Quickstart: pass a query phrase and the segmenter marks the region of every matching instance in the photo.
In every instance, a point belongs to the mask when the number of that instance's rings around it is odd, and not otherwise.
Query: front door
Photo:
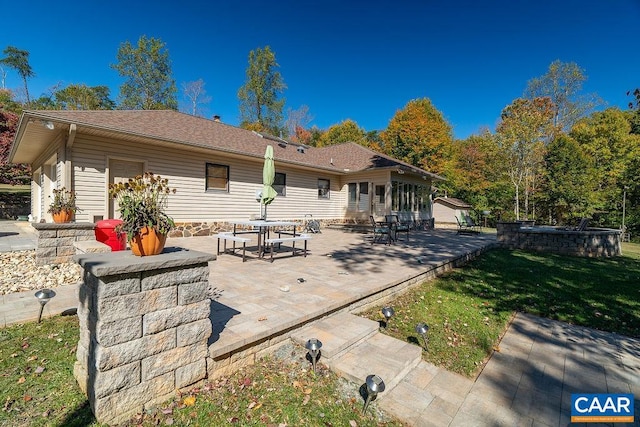
[[[128,181],[129,178],[134,178],[139,175],[143,175],[144,164],[140,162],[111,159],[109,162],[109,184],[115,184]],[[109,204],[109,218],[119,218],[119,212],[117,204],[114,200],[110,199]]]

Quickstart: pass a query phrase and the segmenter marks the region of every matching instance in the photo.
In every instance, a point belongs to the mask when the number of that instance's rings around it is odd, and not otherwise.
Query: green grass
[[[430,326],[428,352],[423,352],[424,359],[439,366],[471,377],[477,373],[505,330],[512,315],[515,311],[526,312],[548,318],[634,337],[640,336],[640,244],[625,244],[623,248],[624,256],[610,259],[591,259],[518,251],[492,250],[463,268],[449,273],[435,280],[426,282],[387,304],[394,307],[396,314],[389,322],[387,333],[404,341],[424,343],[414,329],[417,322],[425,322]],[[383,320],[379,306],[362,314],[370,319]]]
[[[365,415],[361,414],[363,403],[357,386],[340,379],[320,363],[316,374],[311,369],[304,349],[290,345],[282,348],[272,357],[263,359],[257,364],[243,369],[231,376],[215,380],[151,411],[133,418],[126,425],[154,426],[158,425],[195,426],[249,425],[328,426],[349,426],[352,420],[358,426],[403,426],[399,422],[379,411],[374,401]],[[0,331],[0,426],[99,426],[89,408],[88,402],[78,387],[72,373],[79,331],[77,317],[54,317],[39,324],[33,323],[9,327]]]

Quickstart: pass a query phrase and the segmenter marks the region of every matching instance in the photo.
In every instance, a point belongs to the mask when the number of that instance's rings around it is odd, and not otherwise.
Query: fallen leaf
[[[21,345],[22,349],[27,349],[29,346],[30,345],[26,342],[23,342],[22,347]]]
[[[33,398],[29,395],[25,395],[23,398],[24,401],[27,402],[31,401],[32,399]]]
[[[17,357],[19,355],[16,353],[12,353],[11,356],[13,358]]]
[[[194,405],[196,401],[196,397],[194,396],[188,396],[190,397],[186,397],[183,401],[183,404],[187,406],[192,406]]]
[[[46,411],[42,413],[42,416],[46,418],[47,417],[50,415],[51,411],[51,409],[50,409],[46,410]]]
[[[44,372],[45,368],[41,366],[39,366],[35,369],[34,373],[37,374],[42,374],[40,373]]]
[[[17,382],[19,384],[21,384],[25,382],[26,380],[26,378],[24,377],[20,377]]]
[[[250,402],[247,408],[247,409],[251,409],[256,406],[256,402],[255,401],[251,401],[253,402]]]
[[[312,389],[310,388],[308,388],[304,390],[304,394],[309,395],[312,393]]]
[[[256,410],[262,407],[263,404],[261,403],[259,403],[252,409]]]
[[[36,357],[35,355],[30,357],[26,360],[28,361],[32,361],[37,359],[37,355]]]
[[[165,421],[165,425],[173,425],[174,423],[174,419],[172,418],[167,418]]]
[[[263,316],[263,317],[258,318],[258,321],[263,321],[267,320],[267,317]]]
[[[166,409],[162,409],[162,413],[165,415],[169,415],[173,413],[173,410],[170,408],[164,408]]]
[[[294,380],[292,384],[294,388],[298,388],[302,389],[302,385],[299,381],[295,380]]]
[[[244,378],[243,383],[243,385],[248,387],[249,386],[251,385],[251,379],[249,378]]]
[[[355,420],[350,420],[349,423],[350,427],[357,427],[357,424]]]
[[[310,398],[310,395],[305,395],[304,399],[303,400],[302,404],[305,405],[309,402]]]

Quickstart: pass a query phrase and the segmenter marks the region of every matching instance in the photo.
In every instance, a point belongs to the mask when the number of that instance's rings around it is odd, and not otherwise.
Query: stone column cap
[[[87,253],[74,256],[73,260],[96,277],[110,276],[120,274],[132,273],[144,271],[178,267],[205,263],[215,260],[216,256],[207,253],[176,247],[166,247],[161,254],[157,255],[140,257],[132,254],[130,250],[99,254],[93,253]]]

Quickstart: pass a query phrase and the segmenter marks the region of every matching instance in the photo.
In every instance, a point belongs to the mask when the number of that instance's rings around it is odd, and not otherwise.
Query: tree
[[[363,145],[367,145],[365,141],[366,133],[363,129],[358,126],[356,122],[350,119],[347,119],[340,123],[330,126],[320,139],[318,146],[325,146],[339,144],[349,142],[354,142]]]
[[[531,79],[527,84],[525,95],[530,100],[547,96],[553,102],[553,124],[557,130],[568,132],[577,121],[591,112],[601,102],[596,94],[581,94],[582,85],[588,79],[583,70],[575,62],[566,63],[556,60],[550,64],[547,73],[542,76]]]
[[[27,79],[36,76],[29,63],[29,52],[9,45],[3,52],[5,56],[3,59],[0,59],[0,63],[5,65],[10,68],[16,70],[23,80],[27,104],[31,103],[28,88]]]
[[[13,95],[11,91],[6,89],[0,89],[0,112],[5,111],[11,112],[20,115],[22,112],[22,108],[20,104],[13,99]]]
[[[636,99],[630,102],[629,103],[629,108],[632,109],[631,124],[632,127],[631,132],[635,134],[640,135],[640,88],[636,88],[633,92],[629,91],[627,93],[628,96],[632,96]]]
[[[610,108],[601,112],[597,112],[577,123],[572,129],[570,135],[580,144],[580,149],[592,158],[596,172],[597,196],[594,202],[595,209],[601,213],[598,220],[601,225],[612,226],[620,222],[624,187],[631,185],[637,180],[637,175],[633,175],[634,165],[634,160],[640,156],[640,135],[631,134],[631,125],[628,114],[616,108]]]
[[[593,197],[597,183],[594,174],[593,161],[573,138],[562,133],[548,145],[545,157],[544,192],[543,191],[549,217],[552,223],[561,224],[571,223],[573,219],[591,216],[594,208]]]
[[[8,158],[12,143],[16,133],[19,116],[11,112],[0,110],[0,183],[13,185],[22,184],[28,184],[30,180],[30,169],[28,165],[20,164],[12,164],[8,163]]]
[[[120,87],[120,108],[127,109],[141,109],[145,110],[168,109],[177,110],[176,86],[172,74],[170,59],[166,46],[160,39],[148,38],[143,35],[139,39],[135,47],[128,41],[121,44],[117,53],[117,63],[110,66],[126,79]]]
[[[274,135],[279,135],[286,131],[282,123],[283,119],[283,110],[285,99],[279,99],[286,86],[278,69],[279,65],[276,61],[275,54],[267,45],[264,49],[258,48],[249,52],[248,67],[246,71],[246,83],[238,90],[238,96],[240,103],[240,109],[241,127],[254,130],[259,129],[263,130]]]
[[[298,138],[298,135],[304,132],[313,120],[313,116],[309,112],[309,108],[307,105],[303,105],[296,110],[289,108],[287,111],[287,118],[285,122],[286,132],[288,135],[293,137],[292,139]]]
[[[211,97],[206,94],[205,83],[202,78],[195,81],[182,83],[183,94],[187,101],[188,106],[184,111],[191,115],[203,117],[205,115],[202,106],[207,104],[211,101]]]
[[[387,129],[382,132],[380,136],[384,144],[384,153],[413,165],[435,173],[440,173],[444,172],[451,157],[452,129],[443,117],[442,113],[435,108],[428,98],[410,100],[404,109],[397,111],[389,124]]]
[[[109,98],[110,90],[107,86],[100,86],[90,87],[84,84],[72,84],[58,91],[54,92],[54,107],[67,110],[111,110],[115,108],[115,103]]]
[[[528,204],[530,194],[535,191],[536,179],[539,175],[544,151],[544,142],[549,134],[554,112],[553,105],[549,98],[536,98],[532,100],[520,98],[515,100],[501,112],[501,120],[497,127],[497,138],[499,146],[503,153],[508,174],[514,190],[514,212],[516,219],[520,220],[520,193],[523,189],[525,193],[525,215],[528,219],[529,208]]]

